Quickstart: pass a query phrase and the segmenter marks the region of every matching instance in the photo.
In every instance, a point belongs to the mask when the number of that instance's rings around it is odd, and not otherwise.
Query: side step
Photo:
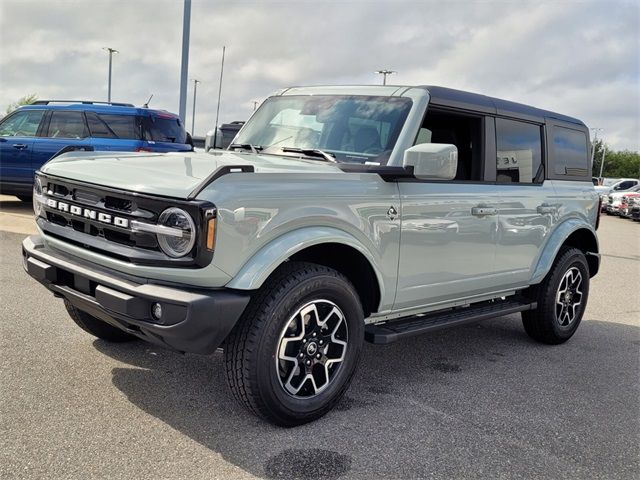
[[[496,317],[534,309],[538,306],[535,302],[531,303],[522,297],[517,296],[499,300],[494,300],[482,302],[465,307],[457,307],[427,314],[402,318],[381,324],[370,324],[365,327],[365,341],[376,344],[387,344],[403,338],[451,327],[462,325]]]

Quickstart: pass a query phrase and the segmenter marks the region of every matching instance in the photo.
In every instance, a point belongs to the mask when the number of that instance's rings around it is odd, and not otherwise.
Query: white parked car
[[[598,194],[602,195],[606,195],[612,192],[616,191],[622,191],[627,190],[631,188],[640,184],[640,180],[628,178],[622,179],[604,179],[603,185],[599,185],[594,187]]]

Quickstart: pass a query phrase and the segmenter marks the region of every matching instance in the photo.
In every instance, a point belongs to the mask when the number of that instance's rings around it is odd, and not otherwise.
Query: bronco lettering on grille
[[[94,210],[84,208],[64,202],[60,202],[54,199],[47,199],[46,203],[48,207],[64,212],[70,212],[72,215],[81,216],[88,219],[95,220],[97,219],[100,222],[114,225],[118,227],[125,228],[129,228],[129,220],[122,217],[115,216]]]

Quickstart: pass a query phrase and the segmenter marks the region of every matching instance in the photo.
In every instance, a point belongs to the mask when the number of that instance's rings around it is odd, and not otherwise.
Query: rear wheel
[[[82,329],[88,333],[96,337],[109,342],[123,342],[136,340],[136,337],[125,332],[85,312],[74,307],[69,301],[65,300],[65,306],[72,320]]]
[[[320,265],[298,262],[290,262],[280,269],[255,296],[242,318],[225,343],[225,357],[227,382],[236,399],[252,412],[276,425],[293,426],[312,421],[327,413],[340,399],[346,390],[356,369],[362,348],[364,333],[363,311],[353,285],[337,271]]]
[[[537,302],[537,309],[528,311],[522,312],[522,318],[524,329],[530,337],[540,342],[550,344],[559,344],[568,340],[576,331],[581,321],[587,303],[590,279],[587,261],[582,251],[578,249],[564,246],[559,253],[553,267],[540,285],[536,286],[533,291],[534,297]]]

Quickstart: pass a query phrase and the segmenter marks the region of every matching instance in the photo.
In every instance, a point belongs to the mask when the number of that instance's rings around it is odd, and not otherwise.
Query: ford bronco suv
[[[24,269],[63,301],[73,321],[92,335],[113,342],[139,338],[180,351],[209,355],[223,348],[228,384],[236,399],[252,412],[278,425],[291,426],[317,419],[331,409],[345,392],[355,371],[365,340],[382,345],[414,335],[521,311],[525,333],[539,342],[556,345],[568,340],[578,328],[587,303],[590,279],[598,272],[598,196],[591,181],[588,130],[580,120],[515,103],[441,87],[339,86],[286,89],[268,98],[241,129],[227,151],[203,153],[67,153],[48,162],[37,173],[34,190],[34,208],[39,234],[23,240]]]

